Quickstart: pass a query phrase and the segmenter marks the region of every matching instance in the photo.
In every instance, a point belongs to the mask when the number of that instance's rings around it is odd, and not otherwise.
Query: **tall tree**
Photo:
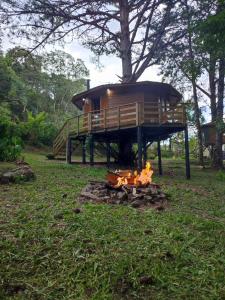
[[[225,56],[224,53],[224,43],[222,43],[224,36],[224,32],[223,28],[225,18],[220,17],[219,19],[216,17],[220,2],[209,0],[198,1],[196,0],[181,0],[183,7],[181,17],[183,20],[183,29],[186,33],[183,38],[176,42],[166,51],[162,68],[164,74],[169,78],[173,78],[175,85],[185,85],[185,83],[192,87],[193,100],[195,111],[195,121],[198,133],[199,146],[202,144],[202,139],[200,123],[200,99],[209,102],[211,113],[212,122],[220,124],[218,128],[222,129],[222,108],[224,88],[223,69],[223,64],[221,65]],[[214,166],[222,166],[222,144],[219,151],[215,147],[214,156]],[[211,22],[216,18],[220,25]],[[220,112],[220,122],[218,122],[218,108]],[[201,148],[199,147],[200,150],[199,156],[201,161],[202,157]],[[220,140],[222,143],[222,135],[220,135]],[[224,13],[221,11],[220,16]],[[218,30],[220,33],[218,36]]]
[[[202,47],[208,54],[210,64],[209,69],[210,74],[211,104],[212,121],[213,121],[216,127],[216,142],[213,153],[213,163],[214,167],[219,168],[223,168],[223,157],[222,150],[223,138],[223,134],[225,131],[225,126],[223,117],[224,115],[224,98],[225,82],[224,84],[225,76],[225,0],[217,0],[215,2],[216,8],[213,12],[205,21],[200,23],[198,27],[200,37],[199,38],[202,43]]]
[[[183,89],[183,92],[187,92],[187,89],[192,91],[192,100],[194,112],[194,123],[197,131],[198,143],[198,153],[199,163],[204,166],[203,155],[203,145],[201,127],[201,111],[200,109],[198,88],[199,86],[198,81],[201,76],[201,68],[199,62],[199,58],[196,52],[196,48],[194,42],[194,33],[193,31],[196,20],[198,20],[199,16],[199,8],[195,0],[181,0],[182,8],[180,16],[183,21],[182,23],[183,37],[177,41],[166,50],[162,59],[161,70],[164,76],[165,80],[173,80],[173,84],[177,87]]]
[[[108,0],[95,0],[91,1],[87,0],[48,0],[44,1],[40,0],[26,0],[22,1],[2,0],[0,5],[1,17],[6,27],[11,29],[11,33],[28,38],[34,42],[34,49],[46,43],[53,42],[67,38],[79,37],[83,44],[91,49],[97,55],[113,53],[120,57],[122,62],[122,82],[127,82],[136,81],[143,73],[147,68],[158,62],[158,55],[181,36],[179,20],[177,12],[180,8],[179,1],[175,0]],[[172,23],[176,18],[176,24]]]

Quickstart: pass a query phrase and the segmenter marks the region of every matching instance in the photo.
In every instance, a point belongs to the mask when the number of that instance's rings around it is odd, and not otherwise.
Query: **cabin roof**
[[[141,81],[143,82],[129,83],[108,84],[98,86],[85,91],[81,93],[77,94],[73,96],[72,101],[77,107],[82,108],[82,102],[83,98],[98,96],[102,95],[107,89],[115,89],[119,91],[129,88],[134,88],[136,87],[140,89],[143,88],[148,88],[158,92],[161,94],[165,94],[167,93],[178,98],[180,101],[182,97],[182,96],[176,89],[169,84],[160,82],[146,81]]]
[[[209,122],[201,125],[202,128],[215,127],[216,126],[216,122]],[[225,124],[225,119],[223,120],[224,122]]]

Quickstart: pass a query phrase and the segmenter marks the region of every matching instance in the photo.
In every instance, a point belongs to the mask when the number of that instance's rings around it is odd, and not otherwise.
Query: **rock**
[[[86,185],[84,188],[83,188],[81,193],[84,192],[90,192],[92,189],[93,188],[91,184]]]
[[[136,193],[133,193],[134,188],[128,185],[117,189],[106,183],[108,182],[91,181],[82,191],[79,199],[81,203],[83,202],[106,203],[111,204],[130,205],[135,208],[147,206],[146,207],[152,206],[158,210],[164,210],[159,206],[162,206],[167,199],[164,193],[163,193],[158,185],[152,184],[148,186],[135,188]]]
[[[144,198],[144,195],[142,194],[135,194],[137,195],[132,195],[132,199],[135,200],[139,200]]]
[[[145,196],[145,198],[144,198],[146,202],[153,203],[154,203],[153,197],[151,196]]]
[[[160,205],[158,206],[157,206],[154,208],[158,211],[164,211],[165,210],[164,206]]]
[[[102,198],[104,202],[106,202],[111,199],[110,198],[109,196],[105,196]]]
[[[152,230],[151,229],[148,229],[144,230],[144,232],[146,235],[151,234],[152,234]]]
[[[154,281],[152,277],[148,276],[141,276],[139,281],[141,285],[150,285],[154,283]]]
[[[0,176],[0,183],[5,183],[23,181],[28,181],[33,180],[35,179],[35,175],[33,171],[29,165],[22,165],[12,170],[8,171],[4,173]]]
[[[54,219],[59,220],[59,219],[63,219],[63,213],[58,213],[54,215]]]
[[[132,202],[131,205],[132,207],[136,208],[140,207],[142,203],[140,202],[142,201],[136,200]]]
[[[88,198],[93,200],[97,200],[95,201],[100,200],[98,199],[100,198],[95,195],[89,192],[84,192],[84,190],[81,194],[82,197]]]
[[[81,213],[83,211],[79,208],[75,208],[74,210],[73,208],[73,212],[77,214]]]
[[[127,199],[127,194],[124,192],[118,192],[117,195],[118,200],[122,200],[123,201]]]
[[[22,165],[28,165],[29,167],[29,164],[23,160],[25,159],[24,158],[16,160],[15,164],[19,166]]]

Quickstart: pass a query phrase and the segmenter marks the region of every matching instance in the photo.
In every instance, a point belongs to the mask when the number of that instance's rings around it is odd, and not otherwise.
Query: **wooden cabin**
[[[71,149],[70,145],[72,140],[80,140],[84,145],[87,136],[91,137],[91,141],[105,143],[108,145],[111,143],[119,143],[125,139],[132,143],[138,143],[138,154],[139,168],[142,161],[142,156],[145,155],[146,146],[151,142],[156,141],[160,144],[160,140],[168,138],[173,133],[185,130],[187,140],[187,129],[184,103],[181,103],[182,95],[174,88],[169,84],[157,82],[144,81],[144,82],[117,84],[108,84],[89,89],[73,97],[72,101],[77,108],[81,111],[79,115],[67,121],[57,136],[54,142],[53,151],[55,156],[67,141],[67,149]],[[93,164],[93,151],[91,142],[90,145],[90,163]],[[67,151],[67,160],[71,161],[71,151]],[[85,153],[85,148],[83,154],[83,162],[86,162]],[[186,139],[186,149],[189,143]]]
[[[211,122],[210,123],[204,124],[201,126],[202,130],[203,139],[203,143],[206,147],[215,145],[216,141],[216,131],[215,124]],[[225,134],[224,132],[223,139],[223,144],[225,144]]]
[[[156,82],[139,82],[141,83],[129,84],[109,84],[96,87],[73,97],[72,101],[82,112],[81,118],[83,118],[80,129],[86,131],[93,131],[108,130],[116,128],[121,128],[150,123],[154,124],[163,123],[185,123],[185,116],[183,107],[180,103],[181,99],[181,95],[173,88],[170,85]]]

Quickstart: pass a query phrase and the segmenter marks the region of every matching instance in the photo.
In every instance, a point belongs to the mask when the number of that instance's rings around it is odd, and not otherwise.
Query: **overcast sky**
[[[113,56],[103,56],[100,61],[103,66],[100,71],[92,61],[93,56],[94,57],[93,53],[89,50],[85,48],[76,41],[73,42],[65,44],[63,48],[58,45],[56,46],[47,46],[42,50],[48,51],[56,49],[61,49],[75,57],[76,59],[78,58],[82,59],[89,70],[90,71],[91,87],[94,87],[102,84],[111,83],[116,83],[120,81],[117,75],[121,76],[121,63],[120,59]],[[139,80],[140,81],[144,80],[157,81],[161,81],[161,77],[157,75],[158,71],[157,66],[150,68],[146,70]],[[28,42],[24,41],[16,42],[12,43],[4,36],[2,43],[3,50],[5,51],[10,48],[17,46],[25,47],[28,46]]]

